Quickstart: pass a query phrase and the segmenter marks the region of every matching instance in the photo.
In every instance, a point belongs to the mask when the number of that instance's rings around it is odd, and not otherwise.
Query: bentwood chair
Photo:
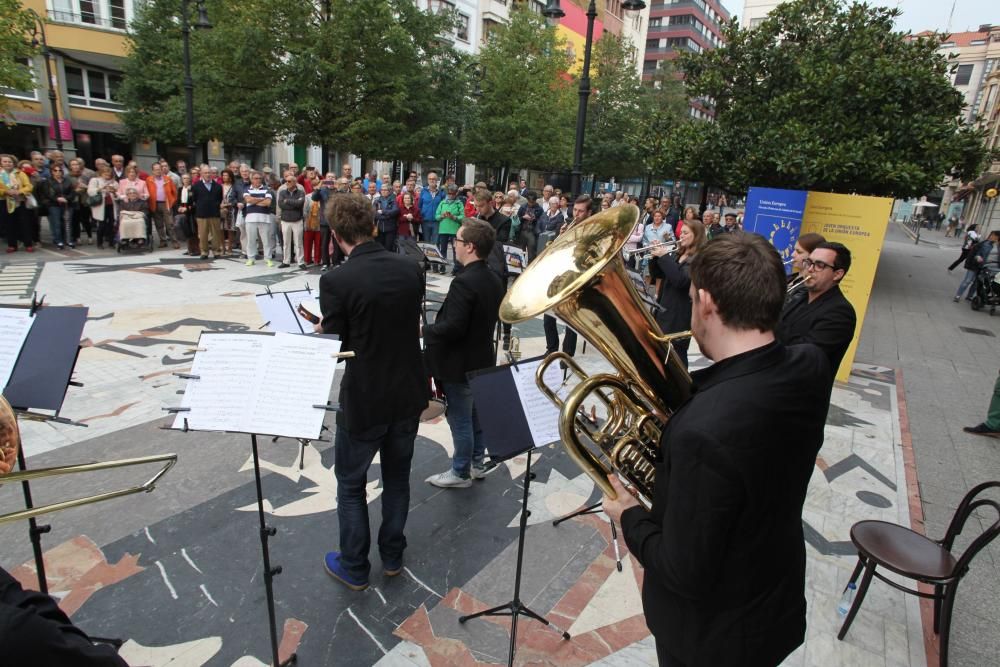
[[[1000,503],[992,499],[976,497],[988,489],[1000,487],[1000,481],[982,483],[968,492],[957,509],[943,539],[935,541],[902,526],[881,521],[861,521],[851,527],[851,539],[858,550],[859,560],[849,582],[855,582],[864,569],[864,573],[855,598],[838,635],[840,641],[845,637],[863,601],[873,576],[901,591],[934,601],[933,626],[940,639],[940,666],[947,667],[949,638],[954,602],[958,584],[968,571],[971,560],[1000,533]],[[966,550],[957,558],[952,552],[955,538],[961,533],[971,512],[982,507],[990,507],[996,514],[996,520],[972,541]],[[875,570],[878,565],[899,575],[933,587],[933,592],[927,593],[905,587],[885,577]]]

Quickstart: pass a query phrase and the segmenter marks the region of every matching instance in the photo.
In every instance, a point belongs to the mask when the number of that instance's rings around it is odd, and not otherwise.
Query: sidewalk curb
[[[897,400],[902,452],[909,506],[911,529],[926,537],[925,526],[919,489],[919,483],[910,430],[903,380],[903,371],[898,367],[894,369],[896,384]],[[928,667],[934,667],[940,663],[940,649],[938,637],[933,630],[933,603],[927,599],[921,599],[919,603],[924,634],[925,653]],[[918,584],[919,590],[930,593],[934,589],[923,584]]]
[[[895,220],[893,222],[899,226],[911,239],[917,240],[916,234],[908,227],[902,223]],[[950,247],[921,239],[917,243],[940,249]]]

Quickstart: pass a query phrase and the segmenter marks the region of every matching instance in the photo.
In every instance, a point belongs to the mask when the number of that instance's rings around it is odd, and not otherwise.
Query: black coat
[[[657,466],[652,509],[632,508],[622,514],[621,524],[628,547],[644,566],[643,603],[646,622],[656,639],[678,660],[689,666],[734,667],[774,666],[804,641],[806,624],[805,549],[801,515],[807,488],[823,438],[832,372],[823,353],[813,345],[788,346],[775,342],[692,373],[694,394],[670,419],[659,442],[662,460]]]
[[[655,318],[663,333],[674,333],[689,330],[691,325],[691,311],[692,305],[689,293],[690,283],[690,262],[679,263],[673,256],[665,255],[658,258],[653,258],[649,265],[651,279],[662,279],[658,300],[661,310],[657,311]]]
[[[320,302],[323,332],[341,335],[342,349],[355,351],[355,358],[346,360],[346,370],[342,379],[337,423],[354,433],[419,415],[429,402],[429,384],[422,358],[419,342],[423,274],[420,265],[402,256],[385,250],[380,244],[370,241],[355,247],[346,263],[322,276],[320,282]]]
[[[205,181],[200,180],[191,187],[194,207],[194,214],[196,218],[220,218],[220,208],[223,197],[223,187],[217,183],[212,184],[211,191],[206,188]]]
[[[808,292],[804,287],[797,290],[783,308],[780,321],[775,333],[779,340],[788,345],[803,343],[812,343],[818,346],[827,354],[832,371],[835,375],[845,354],[855,334],[856,324],[856,315],[853,307],[843,294],[838,286],[835,286],[811,303],[807,302]]]
[[[454,280],[434,322],[425,326],[423,332],[425,342],[428,368],[435,377],[446,382],[467,382],[466,372],[494,366],[496,358],[493,346],[493,336],[498,316],[499,307],[505,292],[503,282],[487,265],[485,261],[476,261],[465,267]]]

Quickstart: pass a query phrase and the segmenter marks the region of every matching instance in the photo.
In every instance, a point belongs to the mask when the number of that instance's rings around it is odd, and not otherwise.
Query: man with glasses
[[[839,286],[851,265],[851,253],[844,245],[834,242],[825,242],[819,244],[801,264],[805,277],[805,289],[800,290],[785,304],[776,333],[779,340],[788,345],[803,343],[814,343],[826,353],[834,375],[855,333],[856,325],[856,315],[853,307],[843,294]]]
[[[432,374],[441,385],[447,399],[448,409],[446,415],[454,443],[454,453],[451,467],[446,471],[427,478],[427,482],[440,488],[465,488],[471,486],[471,479],[482,479],[485,475],[483,439],[466,373],[495,365],[496,358],[493,347],[493,334],[498,318],[498,312],[506,287],[502,280],[487,264],[486,259],[491,255],[497,237],[491,225],[485,221],[465,218],[454,238],[456,261],[464,267],[454,280],[434,322],[423,327],[427,364]]]

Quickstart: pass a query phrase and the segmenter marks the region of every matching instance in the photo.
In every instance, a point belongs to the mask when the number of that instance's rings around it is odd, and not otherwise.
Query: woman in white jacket
[[[92,218],[97,224],[97,248],[102,250],[106,241],[110,246],[114,244],[117,194],[119,184],[113,177],[111,167],[105,164],[101,166],[97,175],[89,180],[87,191],[88,200],[91,210]]]

